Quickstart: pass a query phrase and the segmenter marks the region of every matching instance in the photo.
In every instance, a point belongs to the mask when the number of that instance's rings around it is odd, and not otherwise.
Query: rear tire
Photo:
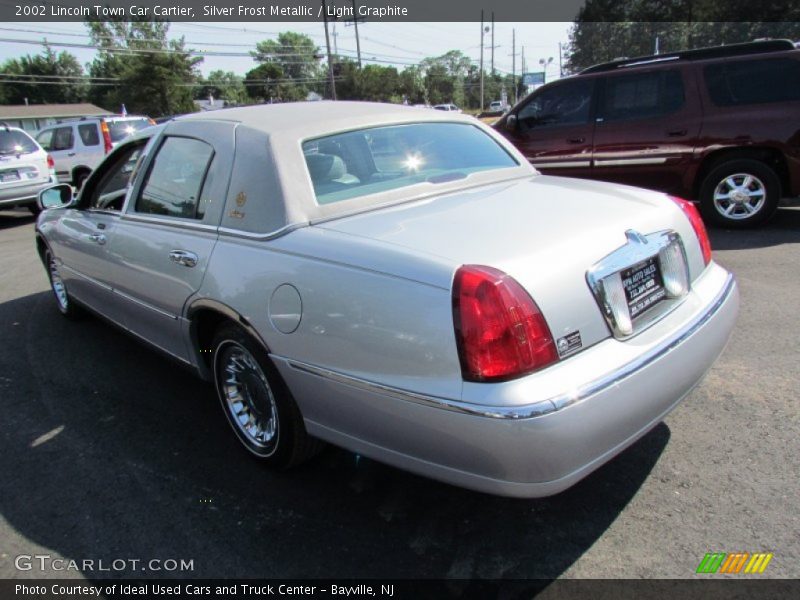
[[[250,453],[268,466],[279,469],[286,469],[300,464],[318,452],[325,444],[308,435],[299,409],[277,370],[270,361],[264,348],[240,328],[231,324],[225,324],[218,330],[213,343],[213,365],[215,386],[225,417],[239,440]]]
[[[776,211],[781,194],[781,184],[778,175],[765,163],[751,159],[735,159],[723,163],[712,169],[702,182],[699,197],[701,213],[706,221],[722,227],[739,229],[759,226],[766,222]]]

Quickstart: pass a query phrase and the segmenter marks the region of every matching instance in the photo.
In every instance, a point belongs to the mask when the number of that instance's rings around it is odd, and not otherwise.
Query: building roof
[[[74,104],[47,104],[25,105],[0,105],[0,119],[53,118],[58,118],[75,117],[95,115],[108,115],[115,114],[90,103],[76,103]]]

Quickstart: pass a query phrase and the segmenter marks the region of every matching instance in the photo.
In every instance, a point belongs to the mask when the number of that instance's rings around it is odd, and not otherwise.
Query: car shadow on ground
[[[642,486],[668,442],[670,431],[663,423],[622,454],[571,489],[555,497],[536,500],[507,499],[477,493],[418,477],[332,447],[309,463],[293,471],[276,473],[265,469],[240,448],[224,420],[211,387],[103,321],[91,317],[76,323],[59,316],[49,294],[43,292],[1,304],[0,392],[4,421],[1,431],[0,472],[5,490],[0,499],[0,513],[18,537],[8,543],[26,554],[39,549],[77,560],[170,559],[193,560],[193,569],[185,572],[144,571],[130,568],[104,573],[84,570],[86,577],[205,577],[554,578],[563,573],[604,533]],[[7,563],[1,576],[41,577],[36,570],[20,573]]]
[[[771,220],[759,228],[742,230],[708,227],[708,232],[713,250],[728,250],[751,249],[769,247],[783,244],[800,243],[800,208],[780,208]]]
[[[21,210],[7,211],[0,211],[0,230],[17,227],[29,223],[34,223],[37,218],[33,215],[28,210],[22,209]]]

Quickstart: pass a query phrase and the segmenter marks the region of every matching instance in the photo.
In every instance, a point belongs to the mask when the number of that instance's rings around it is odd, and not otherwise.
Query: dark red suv
[[[659,190],[699,201],[705,220],[727,227],[758,226],[773,215],[782,196],[800,196],[800,52],[790,40],[771,40],[621,60],[591,67],[574,76],[557,81],[533,91],[494,126],[520,149],[536,168],[548,174],[608,180]]]

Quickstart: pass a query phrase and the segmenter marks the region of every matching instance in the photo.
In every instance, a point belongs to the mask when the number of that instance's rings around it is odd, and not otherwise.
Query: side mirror
[[[505,126],[506,130],[513,132],[517,130],[518,126],[518,117],[514,114],[510,114],[506,117]]]
[[[73,198],[73,192],[72,187],[68,184],[59,184],[43,190],[38,194],[37,202],[38,206],[41,210],[66,206],[72,202]]]

